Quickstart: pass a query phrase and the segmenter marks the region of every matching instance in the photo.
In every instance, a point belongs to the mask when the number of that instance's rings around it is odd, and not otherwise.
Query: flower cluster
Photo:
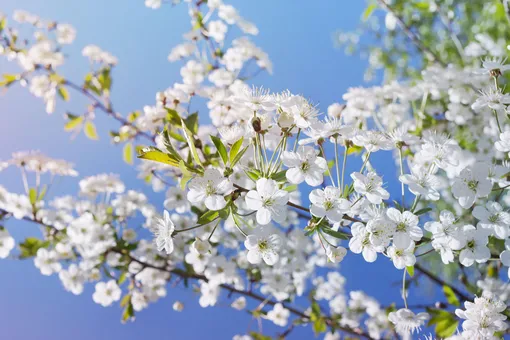
[[[21,38],[15,29],[3,29],[7,19],[0,15],[1,54],[18,63],[23,72],[5,76],[2,86],[25,85],[33,95],[44,99],[48,113],[55,111],[57,93],[66,102],[72,90],[92,101],[84,115],[66,115],[65,131],[83,132],[93,141],[99,135],[93,120],[100,111],[122,125],[110,134],[115,144],[123,144],[123,158],[132,165],[134,149],[139,153],[138,175],[157,192],[165,191],[165,198],[153,206],[143,192],[128,189],[118,175],[105,173],[80,179],[77,196],[48,197],[55,176],[78,176],[71,163],[52,159],[37,152],[15,153],[11,159],[0,163],[0,171],[13,166],[21,171],[25,192],[17,195],[0,186],[0,219],[24,219],[42,226],[42,238],[29,238],[19,243],[20,258],[31,258],[43,275],[58,275],[66,291],[81,295],[87,283],[95,283],[94,302],[106,307],[118,301],[124,309],[123,321],[132,320],[136,314],[167,295],[170,284],[194,279],[201,307],[217,306],[224,290],[237,297],[231,306],[237,310],[248,309],[248,297],[261,303],[251,312],[254,317],[267,319],[277,325],[311,324],[316,333],[325,333],[325,339],[337,339],[340,333],[372,339],[391,338],[397,334],[407,339],[429,322],[441,339],[454,335],[459,318],[465,319],[459,337],[490,339],[507,330],[505,312],[510,291],[500,267],[510,267],[510,214],[505,210],[510,202],[510,106],[510,96],[504,89],[503,76],[510,68],[496,51],[487,49],[482,65],[475,59],[457,64],[429,63],[412,82],[393,82],[367,88],[351,88],[342,96],[344,103],[332,103],[322,115],[320,107],[302,95],[287,90],[279,92],[249,85],[249,79],[261,70],[271,72],[272,66],[267,54],[244,35],[256,35],[257,27],[243,18],[236,9],[220,0],[188,1],[191,28],[167,58],[172,62],[182,62],[180,81],[156,94],[154,103],[124,116],[113,109],[110,93],[117,58],[93,44],[85,47],[82,54],[90,61],[91,69],[80,86],[59,73],[64,60],[63,46],[72,42],[76,34],[70,25],[46,21],[23,11],[14,12],[14,21],[36,29],[35,40]],[[367,262],[387,261],[403,274],[402,307],[385,306],[361,290],[347,291],[338,263],[355,255]],[[413,309],[407,291],[425,276],[442,287],[446,300]],[[460,283],[443,281],[426,263],[435,263],[459,267]],[[5,227],[0,227],[0,258],[8,258],[16,244]],[[309,300],[310,308],[303,310],[292,306],[292,302]],[[156,10],[164,3],[160,0],[146,0],[145,5]],[[394,15],[386,18],[386,26],[395,29],[398,18]],[[199,101],[208,109],[200,115],[192,110]],[[227,39],[227,33],[238,30],[243,36]],[[185,306],[176,300],[173,309],[180,312]],[[452,310],[463,300],[466,310]],[[199,123],[208,114],[211,125]],[[386,158],[382,167],[377,157]]]

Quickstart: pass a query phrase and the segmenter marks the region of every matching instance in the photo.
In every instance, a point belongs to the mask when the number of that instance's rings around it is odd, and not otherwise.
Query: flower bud
[[[257,118],[253,118],[251,122],[252,124],[252,126],[255,132],[259,133],[262,129],[262,123],[260,119],[261,118],[255,117]]]

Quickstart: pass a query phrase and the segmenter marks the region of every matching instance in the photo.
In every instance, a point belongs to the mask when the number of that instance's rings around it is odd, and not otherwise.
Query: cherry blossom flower
[[[191,180],[188,186],[189,190],[187,196],[188,200],[193,204],[199,204],[204,203],[207,208],[211,210],[222,210],[226,205],[225,195],[230,194],[233,190],[233,184],[216,169],[207,169],[202,177],[196,177]]]
[[[93,295],[93,301],[105,307],[110,306],[114,302],[120,300],[121,294],[121,290],[117,284],[115,280],[110,280],[107,282],[98,282],[95,287],[95,291]]]
[[[290,316],[290,311],[283,307],[282,303],[278,303],[274,305],[273,309],[268,312],[266,316],[267,319],[272,321],[275,324],[279,326],[284,327],[287,325],[289,316]]]
[[[422,238],[423,234],[422,229],[418,225],[419,220],[418,217],[409,211],[405,211],[402,213],[394,208],[389,208],[386,213],[389,219],[393,221],[396,226],[396,230],[393,236],[393,241],[396,246],[400,248],[407,248],[412,241],[418,241]]]
[[[477,163],[472,167],[463,169],[459,175],[458,179],[452,184],[452,193],[459,201],[460,206],[466,209],[471,207],[479,197],[484,197],[488,196],[492,188],[492,184],[488,177],[489,173],[489,169],[487,165],[483,163]]]
[[[174,249],[174,245],[172,236],[175,230],[175,226],[170,217],[169,213],[165,209],[163,218],[159,218],[155,227],[153,230],[155,237],[155,243],[158,251],[164,251],[168,254],[172,253]]]
[[[331,222],[340,222],[344,213],[348,211],[351,205],[349,201],[340,197],[341,193],[339,189],[335,187],[329,186],[324,189],[315,189],[310,193],[309,198],[312,205],[310,210],[313,215],[318,217],[322,217],[326,216]]]
[[[11,237],[9,233],[6,229],[0,229],[0,258],[5,259],[3,258],[7,258],[10,252],[14,247],[15,246],[15,242],[14,238]]]
[[[388,320],[394,324],[398,334],[405,337],[410,335],[417,331],[420,331],[425,322],[429,319],[429,314],[424,312],[419,313],[415,314],[410,310],[406,308],[402,308],[395,312],[391,312],[388,316]]]
[[[354,190],[360,194],[365,196],[372,204],[379,204],[383,202],[381,201],[389,198],[389,194],[382,186],[382,179],[377,174],[373,172],[369,172],[366,176],[358,172],[351,173],[351,177],[354,181]]]
[[[279,256],[278,252],[281,246],[281,240],[279,236],[275,234],[270,234],[263,232],[259,232],[248,236],[247,237],[244,243],[245,246],[248,250],[247,258],[250,263],[255,264],[259,264],[263,259],[266,264],[271,266],[275,264],[278,260]]]
[[[500,204],[496,202],[487,202],[486,207],[480,206],[476,206],[473,210],[473,216],[479,220],[477,227],[483,228],[489,230],[489,232],[501,239],[506,239],[510,234],[510,214],[507,212],[505,212]]]
[[[267,225],[273,220],[279,222],[284,220],[286,216],[286,208],[285,206],[289,200],[289,195],[287,191],[279,189],[277,184],[274,180],[262,178],[256,181],[256,190],[252,190],[247,193],[245,198],[246,204],[249,209],[257,211],[256,216],[257,222],[262,225]]]
[[[286,173],[286,177],[292,184],[299,184],[306,180],[307,185],[314,186],[320,185],[323,181],[323,174],[328,168],[326,160],[322,157],[317,157],[318,151],[308,146],[302,146],[298,148],[297,152],[291,152],[287,151],[283,152],[281,158],[284,164],[289,168]]]

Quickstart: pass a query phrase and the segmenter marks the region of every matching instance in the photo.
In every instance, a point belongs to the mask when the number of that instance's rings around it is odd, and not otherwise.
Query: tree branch
[[[440,64],[444,67],[447,66],[439,57],[439,56],[428,47],[423,44],[419,36],[410,29],[412,28],[405,24],[402,18],[398,16],[391,6],[387,4],[385,0],[377,0],[381,7],[382,7],[394,16],[399,26],[404,32],[406,35],[414,44],[418,49],[432,58],[436,62]]]

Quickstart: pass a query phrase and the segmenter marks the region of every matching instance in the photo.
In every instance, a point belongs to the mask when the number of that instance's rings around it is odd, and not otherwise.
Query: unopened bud
[[[497,78],[502,75],[502,74],[500,69],[494,69],[490,70],[490,73],[491,77]]]
[[[253,118],[251,122],[252,124],[252,126],[255,132],[259,133],[262,129],[262,124],[260,118],[256,117],[257,118]]]
[[[173,305],[173,309],[178,312],[181,312],[184,308],[184,304],[182,302],[178,301],[175,301]]]

